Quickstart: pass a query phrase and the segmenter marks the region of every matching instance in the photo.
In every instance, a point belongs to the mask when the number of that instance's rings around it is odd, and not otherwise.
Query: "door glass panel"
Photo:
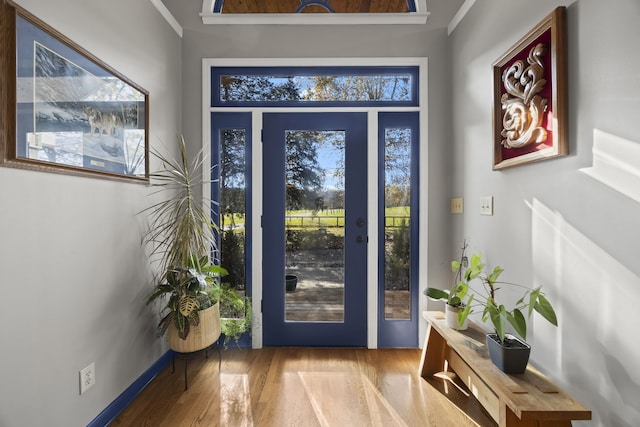
[[[287,130],[285,134],[285,180],[286,184],[285,211],[285,321],[325,322],[344,322],[344,294],[345,274],[344,270],[345,184],[345,132],[320,130]]]
[[[246,229],[245,225],[246,217],[246,129],[225,128],[220,130],[219,210],[220,214],[220,250],[221,264],[230,273],[223,277],[224,286],[229,286],[235,289],[239,297],[244,297],[246,292]],[[245,315],[244,311],[235,310],[232,304],[223,304],[221,308],[221,318],[241,318]]]
[[[409,319],[411,315],[410,311],[411,295],[410,283],[411,239],[410,227],[411,163],[411,129],[399,128],[385,129],[384,166],[384,273],[385,290],[384,295],[385,319]]]

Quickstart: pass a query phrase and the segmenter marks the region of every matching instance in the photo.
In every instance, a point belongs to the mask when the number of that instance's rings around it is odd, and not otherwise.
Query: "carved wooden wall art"
[[[565,31],[566,11],[564,7],[558,7],[493,64],[494,88],[493,121],[494,143],[494,170],[501,169],[568,154],[566,115],[566,38]]]

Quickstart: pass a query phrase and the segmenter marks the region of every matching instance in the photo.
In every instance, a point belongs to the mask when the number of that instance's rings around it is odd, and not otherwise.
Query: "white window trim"
[[[253,312],[252,347],[258,349],[263,347],[261,302],[262,298],[262,230],[260,222],[263,204],[262,189],[262,162],[263,158],[261,138],[262,114],[266,112],[326,112],[335,111],[368,112],[368,234],[367,275],[368,279],[367,292],[367,348],[377,348],[378,322],[378,239],[377,231],[378,217],[378,128],[377,113],[383,111],[420,111],[420,169],[419,185],[421,194],[419,204],[419,251],[421,260],[425,259],[427,253],[428,207],[428,198],[425,193],[427,188],[428,142],[428,125],[427,121],[428,99],[428,59],[415,57],[410,58],[204,58],[202,71],[203,151],[206,155],[210,155],[211,138],[211,113],[227,111],[240,112],[252,112],[252,206],[252,282]],[[220,67],[334,66],[419,66],[419,107],[323,107],[319,108],[307,107],[243,108],[211,107],[211,68]],[[419,298],[419,319],[418,336],[421,341],[427,326],[421,314],[426,308],[426,298]],[[418,283],[420,288],[417,295],[422,295],[426,283],[427,273],[424,269],[419,269]],[[203,194],[210,194],[210,184],[206,183],[209,177],[204,177]],[[425,261],[420,265],[428,265]]]

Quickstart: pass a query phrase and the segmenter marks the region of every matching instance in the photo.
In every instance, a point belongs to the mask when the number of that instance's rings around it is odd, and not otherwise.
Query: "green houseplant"
[[[145,237],[145,242],[153,247],[151,255],[159,257],[159,278],[147,299],[147,305],[162,298],[166,301],[159,325],[161,332],[169,331],[169,343],[171,348],[179,352],[197,351],[214,343],[220,335],[220,321],[218,301],[211,301],[209,290],[220,286],[220,277],[226,273],[225,269],[210,262],[211,256],[217,249],[214,233],[216,226],[210,219],[203,199],[197,191],[202,184],[202,178],[198,172],[205,162],[201,151],[189,162],[184,138],[180,137],[179,142],[179,159],[171,159],[156,151],[151,152],[163,164],[159,170],[151,174],[152,184],[162,196],[161,200],[143,211],[148,213],[150,219],[149,230]],[[206,311],[207,324],[201,325],[201,320]],[[191,333],[193,328],[200,328],[197,333]],[[191,343],[181,342],[188,340],[195,341]]]
[[[221,324],[225,347],[234,340],[239,347],[239,340],[243,333],[250,331],[252,323],[252,312],[251,299],[247,294],[246,278],[245,241],[244,231],[234,230],[234,214],[230,212],[222,217],[223,225],[230,216],[231,226],[221,231],[221,260],[229,274],[224,279],[220,287],[213,288],[211,294],[212,299],[220,302]],[[221,165],[224,170],[226,161]]]
[[[463,275],[463,268],[468,261],[466,255],[466,251],[468,244],[466,240],[462,244],[460,259],[451,261],[451,269],[455,276],[453,286],[448,290],[444,290],[432,287],[427,287],[423,293],[430,299],[444,301],[446,304],[446,317],[447,325],[454,329],[463,330],[467,329],[467,318],[471,311],[471,306],[474,296],[469,293],[470,288],[469,283],[474,277]]]
[[[214,307],[218,302],[210,297],[210,290],[220,287],[217,283],[219,276],[226,272],[219,266],[209,264],[206,256],[198,261],[194,256],[188,267],[174,265],[167,268],[147,299],[148,305],[162,297],[168,297],[164,308],[166,312],[158,325],[161,332],[165,333],[170,327],[174,327],[178,337],[185,341],[189,335],[192,326],[200,326],[201,312],[212,307],[219,313],[219,307]]]
[[[527,333],[527,320],[535,311],[555,327],[558,323],[555,311],[540,287],[533,289],[514,283],[499,281],[500,274],[505,270],[498,265],[489,273],[485,271],[485,266],[479,253],[471,256],[471,263],[465,271],[464,276],[468,282],[474,279],[479,279],[482,285],[483,292],[475,296],[477,304],[483,308],[482,317],[483,322],[490,321],[494,329],[494,333],[487,334],[487,345],[493,362],[506,373],[523,373],[526,369],[530,352],[530,346],[525,342]],[[503,284],[523,289],[523,295],[510,309],[500,302],[498,294]],[[509,324],[521,339],[506,332]],[[471,310],[462,314],[463,318],[470,314]],[[510,359],[512,352],[514,358]]]
[[[243,333],[251,330],[252,322],[252,306],[251,298],[240,293],[233,284],[224,282],[218,287],[212,287],[208,289],[209,299],[220,302],[221,327],[221,331],[224,335],[224,343],[225,347],[231,342],[235,341],[239,347],[238,340]]]

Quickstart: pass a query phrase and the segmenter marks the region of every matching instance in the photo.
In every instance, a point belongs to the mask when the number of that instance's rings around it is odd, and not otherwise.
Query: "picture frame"
[[[493,171],[567,155],[568,150],[567,101],[566,7],[558,7],[525,35],[493,64],[493,120],[494,154]]]
[[[148,92],[36,17],[8,0],[0,3],[0,32],[3,42],[0,48],[1,105],[0,120],[0,166],[40,171],[145,183],[149,182],[148,120],[149,116]]]

